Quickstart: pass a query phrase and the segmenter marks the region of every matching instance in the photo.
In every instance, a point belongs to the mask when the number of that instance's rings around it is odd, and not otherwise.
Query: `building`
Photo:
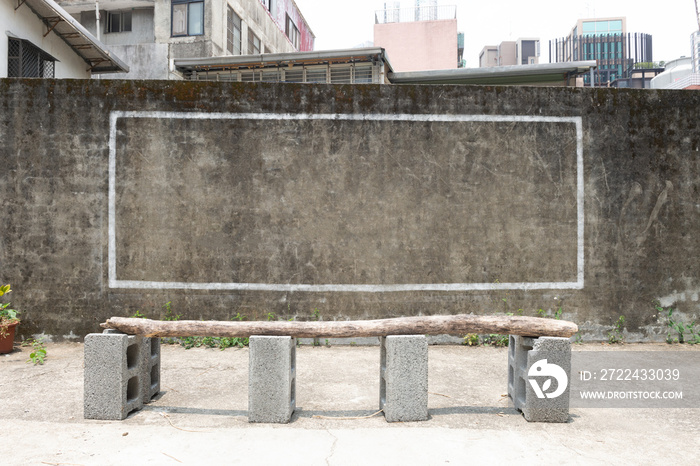
[[[99,73],[122,73],[128,71],[128,66],[118,58],[112,54],[91,34],[64,10],[52,0],[25,0],[19,3],[15,0],[0,0],[0,28],[4,33],[0,35],[0,77],[69,78],[84,79]]]
[[[477,68],[459,68],[405,72],[394,72],[386,51],[378,47],[313,52],[299,52],[280,54],[265,54],[258,56],[237,56],[182,59],[173,60],[176,71],[183,79],[200,81],[320,83],[335,84],[464,84],[487,85],[568,86],[583,86],[582,76],[589,73],[595,66],[595,61]]]
[[[462,60],[459,51],[456,12],[456,6],[438,6],[436,0],[421,1],[417,0],[415,7],[400,8],[397,2],[386,4],[384,9],[375,12],[374,38],[374,46],[384,48],[391,59],[395,71],[413,71],[457,68]]]
[[[264,82],[320,83],[337,84],[388,84],[388,74],[393,71],[384,49],[375,47],[315,52],[301,52],[270,54],[212,57],[206,58],[174,59],[174,68],[183,79],[203,81]]]
[[[700,73],[700,29],[692,34],[690,39],[691,45],[692,69],[694,73]]]
[[[516,65],[533,65],[539,63],[540,49],[540,42],[539,38],[519,38],[516,43]]]
[[[540,42],[539,38],[520,38],[516,41],[503,41],[497,46],[485,46],[480,53],[479,58],[479,67],[513,66],[518,65],[530,65],[539,64],[540,48]]]
[[[629,71],[627,78],[618,78],[610,83],[610,87],[641,89],[651,89],[651,80],[666,70],[664,67],[656,66],[652,63],[647,67],[636,67]]]
[[[693,67],[692,58],[688,57],[683,57],[666,63],[665,71],[653,78],[650,83],[651,89],[677,89],[700,90],[700,73],[694,72]]]
[[[615,18],[580,19],[567,37],[550,41],[549,46],[549,60],[554,63],[584,60],[596,60],[598,65],[593,76],[593,86],[607,86],[618,78],[628,78],[636,63],[645,62],[653,62],[652,45],[652,36],[648,34],[626,32],[626,17],[613,17]],[[585,85],[591,86],[591,76],[585,76]]]
[[[132,69],[125,77],[131,79],[173,79],[171,64],[173,59],[303,51],[313,51],[315,36],[293,0],[99,0],[100,16],[95,15],[96,2],[92,0],[58,0],[86,29],[99,37],[113,51],[123,58]]]
[[[498,46],[485,46],[481,51],[479,55],[479,68],[495,67],[498,66],[499,58],[498,50]]]

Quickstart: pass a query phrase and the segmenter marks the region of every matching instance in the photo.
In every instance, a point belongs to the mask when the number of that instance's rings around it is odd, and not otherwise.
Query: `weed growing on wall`
[[[696,322],[694,321],[688,324],[686,324],[676,319],[673,315],[674,309],[670,307],[667,309],[663,308],[659,303],[655,303],[655,307],[659,314],[666,314],[668,331],[666,340],[668,344],[677,343],[700,344],[700,332],[695,328]],[[672,334],[673,331],[675,335]]]
[[[609,343],[613,344],[624,343],[624,337],[623,333],[625,317],[621,314],[616,322],[613,326],[612,330],[608,334],[608,339]]]

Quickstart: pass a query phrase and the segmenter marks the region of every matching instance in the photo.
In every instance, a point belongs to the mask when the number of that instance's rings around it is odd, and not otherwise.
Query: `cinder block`
[[[131,412],[140,409],[160,392],[160,339],[129,335],[109,329],[100,334],[90,334],[86,336],[84,348],[85,367],[84,372],[84,415],[85,419],[122,420]]]
[[[113,333],[90,334],[85,337],[84,348],[84,415],[85,419],[120,420],[126,418],[129,412],[143,408],[143,375],[142,337]]]
[[[426,337],[422,335],[401,335],[382,337],[380,343],[380,400],[379,404],[388,422],[400,422],[428,420],[428,347]]]
[[[509,339],[508,364],[508,395],[513,406],[522,412],[526,420],[532,422],[567,422],[569,417],[571,358],[571,346],[568,338],[554,337],[544,337],[534,338],[511,335]]]
[[[296,406],[296,339],[288,336],[251,336],[249,340],[249,422],[270,423],[289,423]]]

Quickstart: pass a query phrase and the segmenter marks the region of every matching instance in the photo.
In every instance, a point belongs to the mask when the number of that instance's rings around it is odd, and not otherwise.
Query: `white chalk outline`
[[[461,291],[571,289],[584,289],[584,185],[583,162],[583,133],[581,117],[569,117],[514,115],[446,115],[424,114],[300,114],[234,113],[211,113],[144,111],[112,111],[110,115],[108,217],[108,284],[109,288],[140,289],[230,290],[276,291],[291,292],[389,292],[412,291]],[[320,285],[302,284],[226,283],[161,282],[153,281],[118,280],[116,268],[116,150],[117,122],[119,118],[187,119],[234,120],[322,120],[357,121],[462,122],[524,122],[571,123],[576,127],[577,155],[577,282],[461,283],[433,284],[397,284],[393,285],[373,284],[358,285],[346,284],[324,284]]]

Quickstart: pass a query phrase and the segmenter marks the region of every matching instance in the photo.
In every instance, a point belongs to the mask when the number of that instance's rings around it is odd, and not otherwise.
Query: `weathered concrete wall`
[[[603,337],[620,315],[625,315],[629,339],[663,339],[667,333],[652,303],[657,299],[688,320],[699,313],[700,141],[700,94],[694,92],[443,86],[348,86],[127,81],[28,81],[0,80],[0,220],[0,282],[13,284],[12,303],[25,312],[20,334],[86,335],[109,316],[141,313],[158,318],[166,301],[185,319],[230,319],[238,313],[263,320],[270,311],[281,317],[309,318],[315,308],[323,319],[372,318],[422,314],[523,312],[526,316],[563,307],[564,318],[580,323],[586,337]]]

